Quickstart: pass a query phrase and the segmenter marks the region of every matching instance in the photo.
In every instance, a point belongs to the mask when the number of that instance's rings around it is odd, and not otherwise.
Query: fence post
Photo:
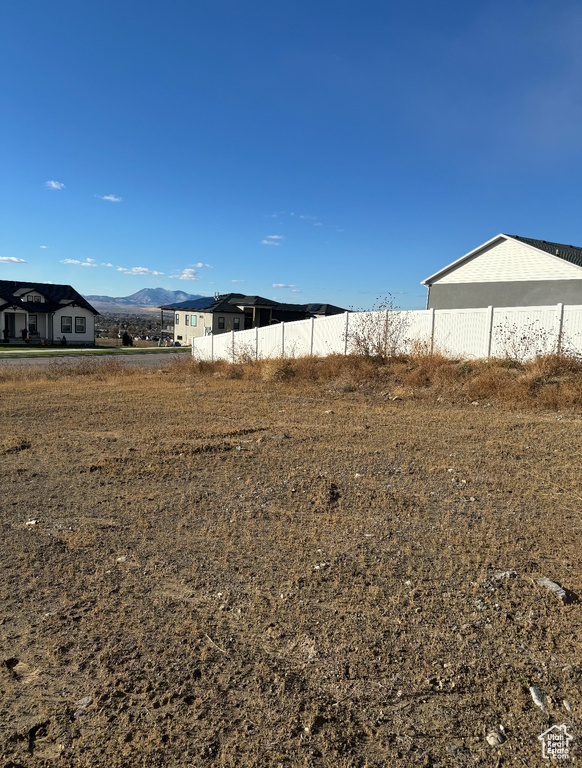
[[[350,312],[346,311],[345,316],[345,330],[344,337],[345,335],[344,342],[344,355],[347,355],[348,349],[348,339],[349,317],[349,313]]]
[[[488,314],[487,315],[488,339],[487,337],[487,352],[486,356],[488,360],[491,355],[492,344],[493,332],[493,326],[494,308],[490,305],[487,309]]]
[[[259,336],[259,329],[257,325],[255,328],[255,359],[258,360],[258,356]]]
[[[429,310],[430,314],[430,325],[431,329],[430,334],[430,353],[432,356],[434,349],[434,343],[435,321],[435,311],[434,307]]]
[[[314,336],[314,328],[315,318],[311,316],[311,329],[310,350],[310,356],[314,355],[313,354]]]
[[[214,336],[211,332],[210,338],[211,336],[211,362],[214,362]]]
[[[281,356],[285,357],[285,323],[281,321]]]
[[[564,303],[558,303],[557,306],[556,321],[557,319],[557,354],[560,355],[561,354],[562,344],[563,320],[564,316]]]
[[[232,361],[234,364],[235,360],[235,338],[234,334],[235,334],[234,330],[235,329],[231,330],[231,337],[232,357]]]

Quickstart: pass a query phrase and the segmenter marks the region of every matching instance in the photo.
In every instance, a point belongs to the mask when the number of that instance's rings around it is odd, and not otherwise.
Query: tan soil
[[[125,371],[104,367],[81,376],[52,371],[0,380],[0,767],[57,766],[92,768],[99,766],[234,767],[534,766],[543,764],[538,736],[553,724],[566,724],[573,738],[571,757],[579,754],[582,695],[581,548],[580,417],[572,414],[524,413],[495,405],[448,404],[415,399],[391,400],[372,387],[349,391],[195,375],[185,369]],[[545,575],[569,590],[565,603],[536,581]],[[546,712],[533,703],[528,686],[538,686],[547,696]],[[507,741],[492,748],[485,737],[501,724]],[[515,572],[495,579],[495,571]]]

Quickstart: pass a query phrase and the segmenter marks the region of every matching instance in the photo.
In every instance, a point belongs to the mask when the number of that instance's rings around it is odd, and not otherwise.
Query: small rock
[[[116,561],[117,563],[121,563],[125,562],[127,558],[125,557],[127,556],[123,555],[118,557],[117,556]]]
[[[335,412],[332,410],[326,410],[325,409],[324,414],[330,415],[328,414],[332,414]]]
[[[31,527],[37,525],[39,521],[39,519],[29,519],[25,524],[26,526],[30,526]]]
[[[506,737],[499,730],[495,730],[486,735],[486,740],[489,745],[493,747],[499,746],[506,741]]]
[[[517,573],[513,570],[501,571],[499,570],[494,572],[493,577],[494,580],[499,581],[503,579],[509,578],[513,579],[517,577]]]
[[[543,578],[538,579],[538,584],[546,587],[552,591],[558,597],[563,601],[565,600],[566,596],[566,591],[558,584],[552,581],[546,577],[541,577]]]
[[[571,705],[568,700],[564,699],[563,701],[563,705],[565,709],[569,712],[573,711]]]
[[[355,473],[354,478],[357,479],[361,478],[363,476],[359,473]]]
[[[479,402],[478,401],[474,401],[470,404],[473,406],[478,406],[479,404]]]
[[[546,698],[544,692],[536,686],[530,686],[529,690],[533,701],[535,705],[544,710],[545,710],[546,706]]]
[[[91,704],[93,700],[91,695],[82,698],[75,704],[76,710],[74,714],[75,718],[79,717],[85,714],[87,709]]]

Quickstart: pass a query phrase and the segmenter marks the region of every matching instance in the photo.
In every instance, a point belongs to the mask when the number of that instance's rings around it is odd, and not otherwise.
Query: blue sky
[[[391,293],[399,307],[422,308],[427,294],[420,281],[500,232],[582,245],[580,208],[582,87],[582,5],[572,1],[507,0],[487,2],[416,0],[275,1],[245,0],[112,2],[108,0],[5,0],[0,11],[2,173],[0,191],[0,279],[68,282],[85,294],[127,295],[142,288],[160,286],[198,294],[237,291],[299,302],[326,301],[345,307],[370,307],[378,296]]]

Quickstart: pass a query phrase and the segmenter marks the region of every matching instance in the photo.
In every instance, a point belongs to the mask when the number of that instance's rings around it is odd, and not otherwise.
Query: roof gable
[[[429,286],[436,282],[449,283],[490,282],[582,279],[582,249],[564,245],[504,234],[500,234],[493,238],[427,278],[421,283]]]

